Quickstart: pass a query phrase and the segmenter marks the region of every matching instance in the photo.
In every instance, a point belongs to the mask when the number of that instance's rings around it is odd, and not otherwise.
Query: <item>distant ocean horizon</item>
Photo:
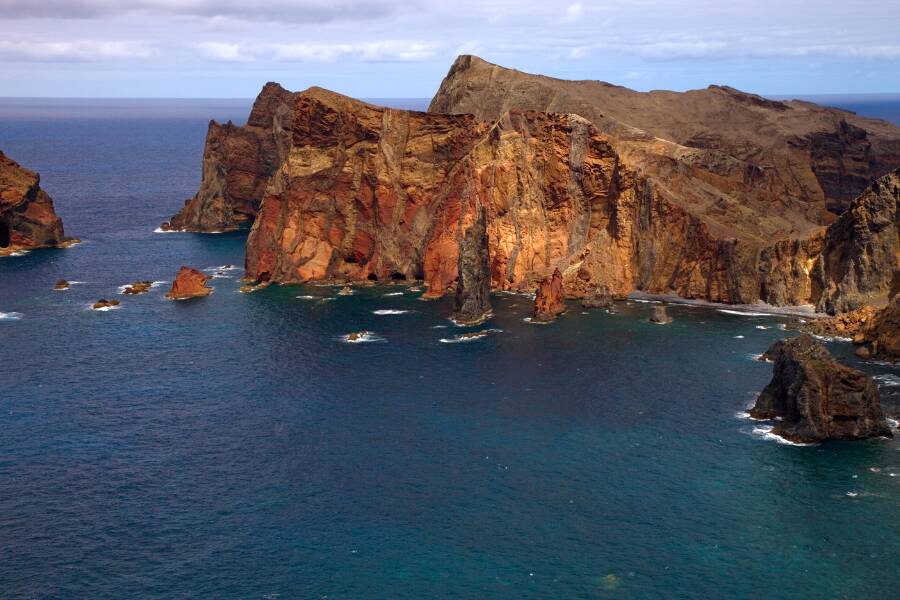
[[[105,119],[138,115],[142,118],[166,117],[192,117],[225,120],[229,118],[236,122],[242,122],[242,117],[234,118],[243,108],[247,115],[255,98],[101,98],[0,97],[0,118],[101,118]],[[900,93],[845,94],[766,95],[766,97],[779,100],[801,100],[850,111],[863,116],[882,119],[900,126]],[[369,97],[361,100],[374,104],[398,109],[426,111],[431,98]]]

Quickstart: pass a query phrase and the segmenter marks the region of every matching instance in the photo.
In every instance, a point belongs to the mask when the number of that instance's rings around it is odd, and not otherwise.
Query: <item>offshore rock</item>
[[[481,209],[475,221],[467,228],[460,245],[458,264],[458,274],[455,298],[455,308],[452,318],[458,325],[474,325],[482,323],[489,318],[492,312],[490,302],[491,276],[487,235],[485,224],[485,210]]]
[[[582,299],[582,306],[585,308],[591,308],[613,310],[615,306],[614,304],[614,300],[607,287],[602,285],[596,287],[585,295]]]
[[[600,81],[569,81],[525,73],[495,65],[474,56],[458,56],[432,101],[429,111],[445,113],[470,113],[484,121],[494,121],[510,110],[530,110],[579,114],[620,140],[647,144],[672,143],[678,146],[677,159],[684,168],[699,168],[707,173],[709,184],[727,192],[729,188],[757,186],[769,190],[757,198],[770,204],[771,212],[793,206],[792,210],[827,208],[838,214],[876,178],[900,166],[900,128],[882,120],[862,117],[851,112],[796,100],[778,102],[721,85],[681,93],[666,91],[639,92]],[[709,206],[710,217],[716,217],[716,211],[738,212],[737,206]],[[754,202],[754,194],[748,194],[748,201]]]
[[[274,82],[264,86],[254,104],[246,125],[238,126],[230,122],[223,125],[212,121],[209,125],[204,152],[201,184],[199,190],[170,221],[161,225],[163,230],[214,232],[233,230],[254,219],[270,178],[282,164],[290,143],[290,128],[295,95]]]
[[[182,265],[173,283],[171,290],[166,294],[166,298],[174,300],[181,300],[207,296],[214,290],[206,285],[209,277],[201,271]]]
[[[862,343],[865,333],[878,311],[875,307],[868,305],[855,310],[825,318],[806,320],[802,322],[796,322],[788,325],[788,328],[797,329],[810,334],[827,337],[851,338],[858,343]]]
[[[760,395],[750,413],[754,419],[782,419],[774,426],[773,433],[792,441],[804,443],[828,440],[851,440],[892,435],[883,414],[878,389],[872,378],[860,371],[839,364],[824,346],[805,333],[795,338],[775,342],[762,357],[774,362],[773,378]]]
[[[563,281],[561,274],[557,267],[551,275],[540,282],[535,293],[534,308],[532,319],[535,322],[550,322],[566,310],[564,302]]]
[[[61,219],[56,215],[52,200],[48,194],[40,188],[40,178],[38,174],[22,167],[17,163],[0,152],[0,256],[40,248],[64,248],[79,241],[65,236]]]
[[[652,313],[649,319],[651,323],[660,324],[667,324],[672,322],[672,318],[668,314],[665,305],[655,305],[653,309]]]
[[[872,183],[870,187],[854,201],[848,210],[827,230],[822,251],[813,270],[814,285],[822,290],[816,309],[832,314],[852,310],[867,304],[884,303],[892,289],[900,255],[900,212],[897,208],[900,201],[900,168]]]

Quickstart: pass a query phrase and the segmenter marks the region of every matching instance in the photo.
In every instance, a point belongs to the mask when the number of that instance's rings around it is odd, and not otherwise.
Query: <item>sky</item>
[[[718,83],[766,95],[900,92],[900,0],[627,0],[540,2],[529,0],[405,0],[0,0],[0,96],[37,97],[247,98],[255,96],[265,81],[277,81],[293,91],[316,85],[362,98],[419,98],[432,96],[456,55],[475,54],[500,65],[563,78],[603,80],[641,90],[660,89],[687,90]]]

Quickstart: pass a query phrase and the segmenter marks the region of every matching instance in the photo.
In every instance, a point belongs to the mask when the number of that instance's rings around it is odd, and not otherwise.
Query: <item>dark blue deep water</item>
[[[335,288],[307,286],[238,293],[240,270],[214,280],[212,297],[178,304],[163,300],[164,285],[109,312],[90,311],[89,304],[137,278],[169,282],[182,263],[204,269],[243,262],[244,234],[205,235],[153,233],[197,187],[207,119],[244,119],[249,101],[0,101],[0,149],[39,173],[70,233],[85,240],[78,247],[0,259],[0,432],[0,598],[273,598],[386,599],[457,598],[896,598],[900,584],[900,442],[884,440],[799,447],[770,440],[739,416],[769,379],[772,366],[751,359],[781,335],[779,317],[730,315],[710,308],[672,307],[673,325],[647,324],[651,304],[623,304],[617,315],[573,309],[552,326],[529,325],[527,298],[495,296],[497,333],[475,342],[442,343],[460,332],[447,323],[449,301],[426,303],[404,288],[375,287],[337,298]],[[339,336],[364,328],[385,341],[348,345]],[[900,380],[888,367],[868,366],[888,385]],[[81,282],[65,293],[50,290],[59,278]],[[831,348],[854,365],[849,345],[837,343]],[[382,309],[410,311],[391,315],[373,314]]]

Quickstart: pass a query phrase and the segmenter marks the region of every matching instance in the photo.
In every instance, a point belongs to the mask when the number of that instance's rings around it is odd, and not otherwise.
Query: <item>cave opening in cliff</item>
[[[0,219],[0,248],[6,248],[10,245],[11,239],[11,234],[9,226],[4,219]]]
[[[397,272],[393,272],[391,275],[391,279],[395,281],[403,281],[407,280],[407,278],[405,274]]]
[[[367,277],[368,280],[377,282],[378,280],[378,278],[376,274],[374,273],[370,273]]]

